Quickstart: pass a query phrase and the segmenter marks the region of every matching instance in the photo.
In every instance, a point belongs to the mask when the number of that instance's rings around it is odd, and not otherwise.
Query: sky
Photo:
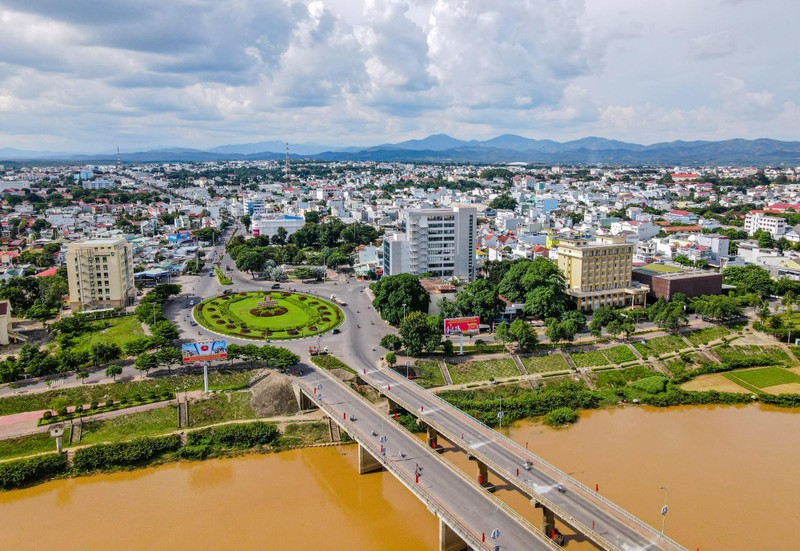
[[[662,141],[764,137],[795,141],[800,123],[800,60],[795,47],[795,22],[800,19],[800,2],[787,0],[49,0],[0,0],[0,147],[71,152],[130,151],[169,146],[202,148],[267,140],[334,145],[372,145],[446,133],[461,139],[486,139],[505,133],[562,141],[594,135],[646,144]]]

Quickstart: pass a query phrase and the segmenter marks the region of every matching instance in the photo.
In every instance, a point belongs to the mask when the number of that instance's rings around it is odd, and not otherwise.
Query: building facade
[[[251,222],[251,232],[253,237],[262,236],[272,237],[273,235],[277,234],[278,228],[282,227],[287,231],[286,235],[289,236],[297,231],[305,225],[305,221],[304,217],[293,216],[289,215],[282,215],[284,216],[270,218],[262,216],[255,216]]]
[[[578,309],[584,311],[596,309],[601,306],[614,307],[641,306],[645,304],[648,288],[632,281],[632,266],[633,246],[623,238],[603,237],[593,241],[585,239],[562,239],[558,245],[558,265],[566,280],[567,293],[575,299]]]
[[[690,298],[705,295],[720,294],[722,290],[723,275],[717,272],[693,270],[686,271],[675,268],[675,271],[664,272],[654,268],[657,264],[633,269],[633,279],[649,286],[648,298],[653,301],[662,297],[670,301],[675,293],[681,293]]]
[[[761,213],[750,213],[745,216],[744,228],[751,237],[757,231],[761,230],[769,232],[775,239],[781,237],[786,231],[786,220],[783,218],[767,216]]]
[[[66,259],[70,298],[69,303],[72,310],[76,312],[113,308],[123,308],[132,304],[136,295],[136,290],[134,284],[132,246],[123,238],[115,239],[98,239],[75,242],[68,245]]]
[[[429,274],[438,278],[457,278],[468,281],[475,280],[476,265],[475,244],[477,236],[477,209],[473,207],[459,207],[445,209],[414,209],[406,211],[406,234],[394,234],[384,238],[384,275],[396,275],[400,273]]]

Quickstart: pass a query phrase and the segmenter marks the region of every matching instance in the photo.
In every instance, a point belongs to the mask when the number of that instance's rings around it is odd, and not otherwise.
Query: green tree
[[[120,358],[122,355],[122,349],[118,344],[114,343],[99,342],[92,345],[91,350],[91,355],[92,361],[95,366],[103,365]]]
[[[495,340],[501,344],[505,346],[506,343],[513,341],[513,337],[510,331],[509,324],[504,321],[496,325],[495,330]]]
[[[387,334],[382,337],[379,344],[384,348],[390,351],[397,351],[401,349],[403,344],[402,338],[396,335],[392,334]]]
[[[404,314],[409,314],[413,312],[427,313],[430,299],[427,293],[420,283],[418,278],[411,274],[398,274],[400,275],[386,277],[370,285],[375,297],[372,305],[379,311],[382,318],[393,325],[399,325],[403,319]]]
[[[178,338],[179,334],[177,327],[169,321],[160,321],[150,328],[153,335],[153,337],[162,343],[168,343],[173,341]]]
[[[522,319],[518,318],[511,323],[509,327],[509,334],[517,343],[520,350],[524,350],[537,344],[537,337],[535,332],[531,326]]]
[[[512,197],[509,192],[504,192],[496,197],[491,201],[489,202],[488,206],[493,209],[498,210],[514,210],[518,204],[517,200]]]
[[[387,364],[391,369],[397,362],[397,357],[395,353],[390,351],[386,353],[385,358]]]
[[[424,350],[432,351],[438,347],[441,340],[442,328],[439,327],[437,318],[428,316],[420,311],[413,311],[406,316],[400,324],[399,331],[405,345],[406,350],[409,355],[415,356],[420,354]]]
[[[174,346],[167,346],[158,350],[154,355],[157,365],[166,367],[171,374],[171,367],[182,362],[182,355],[180,349]]]
[[[275,234],[270,239],[271,243],[278,246],[282,246],[286,244],[288,232],[283,226],[277,227],[277,229]]]
[[[463,290],[458,293],[456,297],[456,304],[460,312],[464,315],[476,315],[485,323],[491,323],[503,312],[505,305],[499,298],[496,285],[485,279],[478,279],[465,286]]]
[[[147,373],[158,366],[158,361],[154,354],[146,353],[142,353],[135,359],[134,363],[134,367],[138,370]]]
[[[249,232],[252,221],[250,215],[246,214],[242,216],[240,220],[241,222],[245,227],[248,232]]]
[[[123,370],[121,366],[115,364],[111,364],[105,368],[105,372],[106,376],[111,376],[115,381],[117,376],[121,374]]]
[[[235,257],[235,262],[237,269],[244,272],[249,272],[254,277],[255,273],[263,271],[267,260],[264,255],[252,249],[242,251]]]
[[[750,265],[742,267],[736,266],[723,269],[724,282],[736,286],[737,294],[743,294],[754,293],[763,299],[771,294],[775,288],[775,283],[772,279],[767,270],[755,265]]]

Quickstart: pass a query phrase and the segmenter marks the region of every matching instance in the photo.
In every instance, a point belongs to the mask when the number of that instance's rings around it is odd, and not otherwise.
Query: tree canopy
[[[400,274],[393,276],[389,276],[371,284],[370,288],[374,294],[373,306],[379,311],[382,318],[393,325],[399,325],[405,315],[415,312],[427,313],[429,305],[429,296],[420,283],[418,278],[411,274]]]

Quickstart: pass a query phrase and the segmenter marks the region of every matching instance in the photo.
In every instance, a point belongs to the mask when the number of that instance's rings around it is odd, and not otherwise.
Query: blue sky
[[[0,0],[0,146],[66,151],[129,150],[160,146],[202,147],[276,139],[337,145],[364,145],[422,137],[439,131],[464,139],[483,139],[506,133],[565,141],[591,135],[647,143],[680,139],[773,138],[795,140],[800,123],[800,71],[793,28],[800,15],[800,2],[785,0],[321,0]]]

